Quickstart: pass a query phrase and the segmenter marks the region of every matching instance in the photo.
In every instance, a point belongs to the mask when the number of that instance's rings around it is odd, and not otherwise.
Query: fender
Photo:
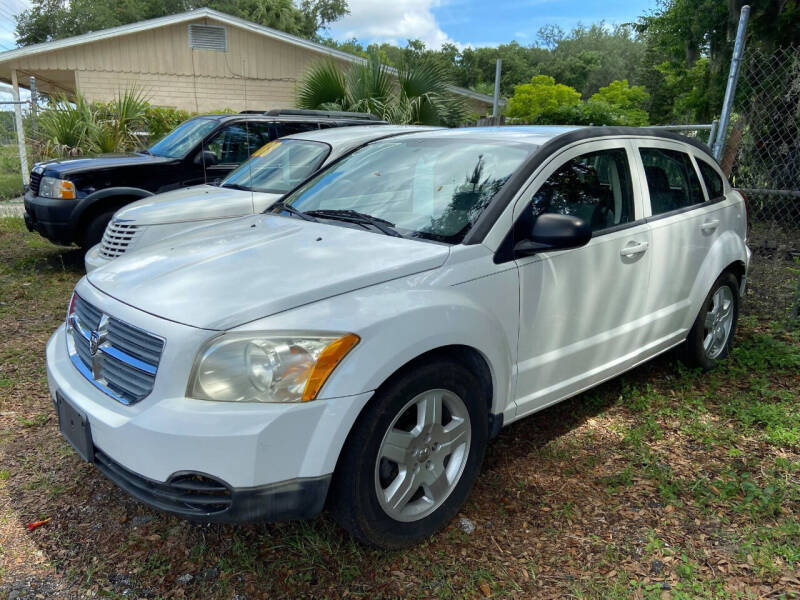
[[[154,195],[154,193],[144,189],[131,187],[112,187],[99,190],[91,194],[80,200],[73,210],[70,216],[70,221],[71,227],[76,228],[83,214],[91,207],[103,200],[112,197],[126,197],[135,199],[139,199]]]
[[[683,328],[688,331],[692,326],[709,291],[712,284],[727,267],[738,260],[748,267],[748,253],[744,240],[730,229],[722,233],[713,243],[693,284],[690,296],[690,302],[691,310],[687,312],[687,318]]]
[[[400,368],[421,355],[445,346],[459,345],[473,348],[485,359],[491,375],[493,394],[491,412],[497,414],[508,410],[512,416],[516,406],[511,400],[512,371],[516,349],[516,321],[504,327],[497,315],[502,313],[479,304],[455,287],[415,289],[409,278],[355,291],[298,308],[237,327],[234,331],[314,330],[352,332],[361,336],[361,341],[334,371],[321,390],[320,399],[355,395],[375,390]]]

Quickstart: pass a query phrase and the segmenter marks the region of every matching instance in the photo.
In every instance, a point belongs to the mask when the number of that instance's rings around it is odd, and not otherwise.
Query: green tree
[[[508,101],[506,113],[509,117],[522,119],[528,122],[535,122],[543,116],[571,107],[579,105],[581,101],[580,93],[573,88],[562,84],[557,84],[554,78],[546,75],[538,75],[531,78],[530,83],[515,86],[514,94]]]
[[[373,52],[365,63],[351,65],[344,71],[333,61],[325,61],[312,66],[298,85],[297,103],[300,108],[360,112],[367,112],[394,123],[438,125],[455,125],[463,121],[465,110],[463,99],[450,91],[448,78],[441,68],[432,63],[418,63],[402,62],[394,75],[380,60],[380,56]]]
[[[346,0],[303,0],[298,5],[291,0],[173,0],[166,2],[159,0],[33,0],[32,6],[16,17],[17,43],[22,46],[59,39],[148,19],[155,18],[203,7],[207,7],[289,33],[314,39],[318,37],[320,31],[349,12]]]

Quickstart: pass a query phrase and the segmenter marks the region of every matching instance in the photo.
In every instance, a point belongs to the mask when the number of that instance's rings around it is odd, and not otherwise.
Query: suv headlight
[[[240,334],[225,334],[210,341],[195,359],[187,390],[187,397],[203,400],[239,402],[271,402],[276,403],[303,402],[315,399],[328,377],[345,356],[361,340],[356,334],[321,334],[293,333],[270,334],[244,333]]]
[[[50,198],[73,199],[76,197],[76,190],[73,182],[52,177],[45,176],[41,179],[39,187],[39,196]]]

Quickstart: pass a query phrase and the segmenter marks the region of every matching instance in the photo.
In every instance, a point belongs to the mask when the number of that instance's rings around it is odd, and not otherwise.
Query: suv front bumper
[[[47,373],[51,396],[57,403],[67,399],[70,405],[86,417],[89,425],[93,450],[90,460],[114,483],[146,504],[190,519],[215,522],[272,521],[312,517],[322,510],[338,455],[353,423],[372,393],[296,404],[219,403],[182,398],[154,399],[150,397],[130,407],[120,404],[93,386],[73,365],[66,352],[65,328],[62,324],[47,343]]]
[[[27,230],[37,232],[47,239],[57,244],[64,245],[70,245],[74,240],[74,229],[72,223],[72,213],[79,200],[52,199],[36,196],[30,191],[26,191],[24,198],[25,213],[24,217]]]

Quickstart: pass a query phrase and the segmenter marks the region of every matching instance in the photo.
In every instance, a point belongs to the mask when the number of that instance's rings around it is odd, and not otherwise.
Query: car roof
[[[331,146],[333,150],[332,154],[336,155],[375,140],[398,135],[441,129],[434,127],[407,125],[366,125],[362,126],[355,126],[337,127],[318,130],[311,130],[286,136],[280,139],[293,139],[323,142]]]
[[[519,126],[470,127],[414,133],[411,138],[442,139],[454,139],[482,141],[511,141],[540,146],[552,140],[564,145],[576,141],[616,136],[658,138],[681,142],[698,148],[705,152],[710,153],[708,146],[697,139],[661,129],[644,127],[602,126]]]

